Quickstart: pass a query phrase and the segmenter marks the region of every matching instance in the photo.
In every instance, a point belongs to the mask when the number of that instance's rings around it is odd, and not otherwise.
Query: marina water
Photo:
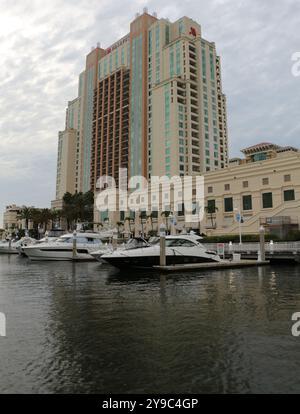
[[[300,393],[300,339],[291,336],[292,314],[300,311],[300,266],[283,266],[174,274],[167,276],[144,272],[140,273],[120,272],[111,267],[97,263],[34,263],[16,256],[4,256],[0,257],[0,312],[6,316],[6,337],[0,337],[0,393],[258,393]]]

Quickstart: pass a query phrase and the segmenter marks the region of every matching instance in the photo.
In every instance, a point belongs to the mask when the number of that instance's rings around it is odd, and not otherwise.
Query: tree
[[[148,215],[147,216],[147,220],[149,220],[151,225],[151,230],[153,234],[154,231],[153,220],[155,217],[154,218],[154,213],[152,212]]]
[[[24,207],[21,212],[18,216],[19,219],[24,220],[25,220],[25,230],[28,230],[29,220],[31,220],[33,215],[33,208],[25,207]]]
[[[168,220],[171,214],[171,211],[163,211],[161,214],[162,217],[165,217],[166,230],[168,234],[169,232],[169,220]]]
[[[49,222],[53,220],[54,216],[53,211],[49,210],[51,209],[44,208],[46,209],[41,209],[39,212],[39,224],[44,228],[45,232],[47,231]]]
[[[70,192],[66,193],[63,198],[63,203],[62,216],[66,219],[68,228],[75,228],[75,223],[78,222],[84,223],[85,222],[92,224],[93,223],[94,205],[94,195],[92,191],[88,191],[87,193],[76,193],[72,195]]]
[[[144,238],[144,228],[145,220],[147,220],[147,216],[146,211],[141,211],[139,217],[141,222],[142,230],[142,235]]]
[[[124,221],[125,224],[127,221],[128,221],[130,233],[132,234],[131,223],[132,223],[132,219],[129,215],[129,217],[126,217]]]
[[[212,227],[213,228],[215,227],[214,220],[214,213],[215,215],[218,210],[218,206],[217,208],[216,205],[212,203],[213,204],[209,204],[205,207],[205,211],[208,216],[209,216],[211,221]]]

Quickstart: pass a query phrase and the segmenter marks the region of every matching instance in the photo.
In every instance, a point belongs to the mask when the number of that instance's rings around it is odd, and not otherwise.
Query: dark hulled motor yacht
[[[159,238],[148,242],[140,238],[136,239],[132,239],[123,249],[119,249],[113,252],[101,256],[101,260],[106,262],[118,268],[138,268],[143,269],[152,267],[160,264],[160,245]],[[198,236],[193,234],[188,235],[166,236],[166,261],[167,265],[184,264],[221,262],[221,259],[216,252],[208,251],[201,242],[202,239]]]

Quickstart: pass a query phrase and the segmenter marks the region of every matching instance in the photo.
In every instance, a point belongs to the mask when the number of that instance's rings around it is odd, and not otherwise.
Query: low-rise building
[[[244,159],[235,158],[229,163],[229,167],[219,172],[217,171],[205,174],[205,195],[208,214],[206,214],[203,232],[209,235],[237,234],[239,230],[239,219],[241,219],[242,233],[247,234],[257,234],[261,225],[265,226],[267,231],[283,237],[292,230],[299,229],[300,217],[300,151],[292,147],[282,147],[269,143],[262,143],[243,150]]]
[[[3,226],[5,233],[9,233],[15,230],[25,230],[26,228],[26,219],[22,219],[21,215],[23,210],[24,210],[25,206],[18,206],[15,204],[11,204],[13,205],[6,206],[6,209],[3,215]],[[29,218],[28,223],[28,230],[32,229],[32,222]],[[30,208],[34,209],[35,208],[31,206]]]
[[[240,229],[240,221],[243,234],[257,234],[262,224],[268,232],[284,238],[289,232],[299,229],[300,217],[300,151],[293,147],[282,147],[269,143],[263,143],[243,150],[244,158],[235,158],[230,161],[229,167],[204,174],[204,219],[199,223],[195,222],[191,223],[187,222],[183,211],[175,214],[176,229],[178,233],[184,229],[193,229],[210,236],[238,234]],[[104,222],[109,221],[114,226],[123,222],[125,230],[136,234],[147,232],[151,230],[157,231],[162,223],[167,223],[166,214],[162,213],[166,208],[161,209],[151,216],[149,211],[143,214],[130,212],[114,212],[100,213],[95,210],[95,222]],[[171,196],[168,210],[175,212],[174,203]],[[165,195],[160,194],[159,198],[164,199]],[[193,195],[197,191],[193,185]]]
[[[4,230],[9,231],[20,228],[21,224],[20,213],[21,215],[22,208],[14,204],[11,205],[7,206],[6,205],[6,209],[3,215],[3,224]]]

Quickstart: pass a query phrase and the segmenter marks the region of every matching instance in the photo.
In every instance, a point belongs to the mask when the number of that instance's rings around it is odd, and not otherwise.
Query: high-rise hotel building
[[[57,198],[62,197],[64,191],[68,189],[62,176],[64,172],[61,166],[69,156],[74,168],[72,191],[82,191],[95,190],[98,177],[105,175],[112,176],[118,180],[119,167],[128,168],[129,176],[142,175],[148,178],[152,175],[196,175],[228,166],[228,143],[226,113],[226,98],[222,91],[221,70],[220,58],[216,52],[215,44],[203,39],[200,25],[188,17],[184,17],[173,23],[166,19],[160,19],[144,10],[143,15],[137,15],[131,24],[130,33],[105,50],[98,45],[87,57],[86,70],[80,75],[78,99],[68,104],[66,130],[60,134],[60,140],[72,136],[75,142],[73,146],[67,146],[70,152],[75,151],[75,155],[58,154]]]

